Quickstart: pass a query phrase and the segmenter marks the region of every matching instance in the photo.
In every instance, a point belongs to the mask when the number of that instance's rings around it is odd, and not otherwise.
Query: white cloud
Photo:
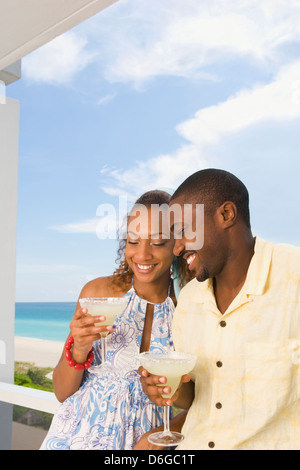
[[[62,225],[49,227],[49,229],[66,234],[91,234],[102,240],[105,239],[118,239],[118,232],[121,228],[128,208],[125,200],[125,204],[119,201],[119,205],[117,206],[110,204],[100,204],[97,209],[96,213],[97,217],[83,221],[76,222]],[[118,196],[122,196],[124,194],[117,194]]]
[[[116,96],[116,94],[112,93],[113,94],[108,94],[98,99],[97,104],[97,105],[101,106],[105,106],[106,105],[113,100]]]
[[[283,1],[279,0],[228,0],[224,3],[217,0],[204,1],[194,0],[131,0],[130,2],[123,0],[101,12],[71,31],[60,36],[23,59],[23,68],[24,76],[31,80],[57,84],[70,82],[75,75],[91,63],[97,63],[98,73],[110,82],[132,83],[139,86],[151,78],[164,75],[179,76],[214,80],[221,79],[209,70],[210,65],[230,60],[234,57],[249,57],[263,64],[270,62],[275,64],[281,47],[287,44],[300,40],[300,5],[298,0]],[[113,96],[109,94],[99,100],[99,104],[106,104]]]
[[[225,135],[242,130],[242,129],[259,123],[263,121],[282,121],[292,119],[300,116],[299,98],[300,84],[299,80],[300,74],[300,60],[288,66],[284,67],[277,75],[272,82],[265,85],[258,85],[249,90],[240,91],[229,99],[217,105],[208,107],[198,111],[193,118],[177,126],[177,130],[184,138],[197,145],[203,145],[215,143]]]
[[[161,155],[136,164],[125,170],[118,169],[110,172],[113,183],[111,189],[107,186],[103,189],[107,192],[111,191],[115,194],[126,191],[127,187],[137,195],[146,190],[164,187],[176,188],[186,177],[195,171],[212,166],[213,146],[223,138],[264,122],[274,122],[291,120],[300,117],[300,80],[300,60],[281,69],[271,83],[255,86],[251,89],[239,92],[225,101],[198,111],[193,118],[178,125],[176,130],[188,142],[172,154]]]
[[[86,49],[88,40],[73,32],[67,32],[48,43],[25,57],[22,62],[23,75],[28,81],[35,82],[42,82],[54,84],[64,84],[70,82],[75,75],[95,59],[95,54]]]
[[[126,195],[130,200],[134,200],[144,192],[155,189],[168,190],[172,193],[185,177],[197,170],[207,167],[208,162],[199,149],[194,145],[185,145],[172,154],[160,155],[142,162],[136,162],[135,166],[132,166],[125,170],[120,169],[111,172],[110,177],[112,186],[103,186],[102,189],[108,194],[117,196]]]
[[[91,234],[95,234],[96,232],[98,220],[97,218],[94,218],[90,219],[74,223],[72,223],[49,227],[49,229],[57,231],[63,233],[74,233]]]
[[[93,21],[91,31],[94,40],[98,40],[101,51],[100,57],[103,65],[105,77],[112,82],[132,82],[138,85],[156,76],[166,75],[215,79],[217,78],[205,69],[213,63],[229,61],[234,57],[246,57],[254,59],[263,65],[267,62],[276,63],[281,46],[300,40],[300,25],[299,21],[300,5],[298,0],[287,2],[279,0],[228,0],[224,3],[217,0],[206,1],[188,0],[184,2],[177,0],[134,0],[130,2],[120,2],[112,9],[108,9]]]

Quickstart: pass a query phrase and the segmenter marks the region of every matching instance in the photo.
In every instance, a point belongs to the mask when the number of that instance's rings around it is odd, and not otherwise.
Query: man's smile
[[[191,268],[192,270],[192,265],[196,257],[196,253],[192,252],[193,253],[187,253],[182,257],[186,260],[190,270]]]

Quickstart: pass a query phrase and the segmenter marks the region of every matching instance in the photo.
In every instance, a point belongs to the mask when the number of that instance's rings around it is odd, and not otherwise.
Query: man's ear
[[[237,214],[237,210],[236,206],[233,202],[229,201],[225,201],[218,209],[218,210],[220,221],[224,228],[228,228],[232,226],[236,222]]]

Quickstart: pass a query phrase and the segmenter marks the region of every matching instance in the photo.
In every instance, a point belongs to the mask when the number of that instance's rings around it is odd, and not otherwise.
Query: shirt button
[[[226,322],[227,321],[221,321],[220,324],[221,327],[225,327],[227,325]]]
[[[215,405],[217,409],[221,409],[222,408],[222,404],[219,402],[217,403],[215,404],[217,405]]]
[[[218,368],[221,368],[223,365],[224,364],[220,361],[217,361],[216,364]]]
[[[212,441],[211,440],[208,444],[209,448],[214,448],[215,447],[215,443]]]

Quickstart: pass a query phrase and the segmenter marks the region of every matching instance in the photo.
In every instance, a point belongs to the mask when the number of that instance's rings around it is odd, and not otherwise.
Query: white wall
[[[6,97],[0,101],[0,345],[0,381],[4,382],[13,383],[14,371],[14,326],[15,304],[15,283],[16,261],[16,232],[17,210],[17,190],[18,156],[19,114],[19,102]],[[12,405],[0,403],[0,449],[10,449]]]

